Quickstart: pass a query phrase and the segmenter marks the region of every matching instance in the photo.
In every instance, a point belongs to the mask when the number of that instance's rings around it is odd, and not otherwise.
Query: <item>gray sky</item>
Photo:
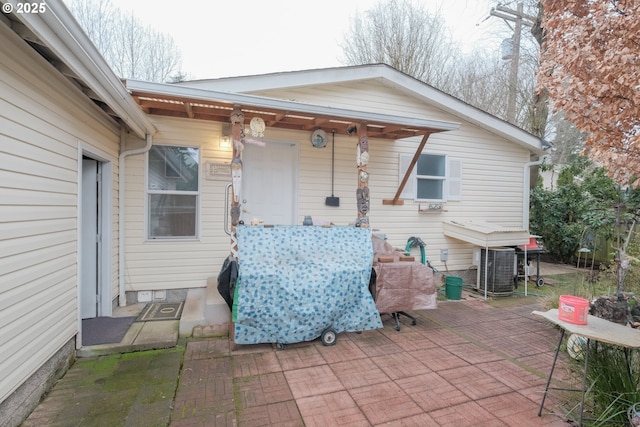
[[[182,54],[182,70],[195,79],[260,74],[265,73],[340,66],[342,51],[339,45],[357,10],[362,12],[374,6],[380,0],[331,0],[315,1],[293,0],[245,0],[237,2],[214,0],[189,0],[177,1],[155,0],[112,0],[115,5],[123,11],[132,11],[146,25],[151,25],[155,30],[168,33],[172,36]],[[495,52],[499,50],[499,41],[491,40],[488,35],[495,26],[507,27],[495,17],[481,23],[488,14],[493,0],[422,0],[420,4],[433,13],[439,9],[451,31],[452,36],[459,41],[463,49],[469,51],[479,44],[491,48],[495,43]]]

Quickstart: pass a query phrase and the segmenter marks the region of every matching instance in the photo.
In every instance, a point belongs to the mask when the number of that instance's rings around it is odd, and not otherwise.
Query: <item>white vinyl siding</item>
[[[119,143],[119,128],[83,94],[22,40],[0,23],[0,92],[0,373],[0,402],[8,396],[78,333],[78,252],[78,141],[97,148],[115,161],[118,157]],[[117,213],[117,165],[113,170],[110,200]],[[117,238],[113,238],[112,258],[117,259]],[[112,230],[117,234],[117,216],[113,215]],[[113,288],[117,289],[117,273],[111,275]],[[117,272],[117,262],[104,267]]]
[[[230,241],[224,230],[224,207],[225,187],[231,180],[206,179],[204,172],[208,163],[223,163],[231,161],[231,148],[220,148],[221,124],[205,121],[149,116],[158,129],[153,138],[153,145],[175,146],[177,141],[184,145],[198,149],[200,162],[199,168],[198,201],[198,238],[157,239],[149,240],[147,234],[148,224],[145,198],[148,185],[145,153],[126,157],[126,205],[125,232],[126,276],[125,283],[126,291],[193,288],[206,286],[208,278],[217,276],[223,261],[229,255]]]
[[[313,87],[307,87],[273,91],[262,91],[251,94],[282,99],[286,99],[318,105],[323,105],[350,110],[380,113],[404,117],[459,122],[460,119],[444,111],[426,104],[415,97],[403,96],[398,92],[389,87],[369,81],[353,82]]]
[[[383,113],[407,117],[416,117],[459,122],[460,130],[431,134],[424,149],[428,152],[447,154],[450,160],[449,201],[460,200],[455,203],[447,203],[439,213],[419,213],[419,203],[408,200],[401,206],[382,205],[382,199],[393,199],[399,184],[400,154],[413,157],[421,138],[411,138],[395,141],[370,139],[369,185],[371,193],[370,221],[375,233],[384,234],[394,247],[405,247],[408,237],[419,236],[427,243],[426,253],[437,269],[445,269],[439,260],[439,249],[449,249],[447,267],[451,270],[466,270],[471,264],[473,249],[470,244],[444,237],[441,222],[449,220],[483,220],[510,227],[520,227],[522,222],[523,190],[523,167],[530,159],[529,151],[470,123],[412,97],[403,95],[389,87],[371,81],[315,87],[303,87],[287,90],[261,91],[260,95],[356,110],[381,112],[380,106],[384,106]],[[300,212],[320,212],[330,218],[337,218],[336,224],[348,224],[356,215],[353,159],[355,155],[355,139],[338,134],[336,148],[336,196],[341,196],[339,212],[325,208],[316,199],[313,207],[300,206]],[[301,165],[301,199],[310,186],[322,194],[322,189],[330,186],[329,181],[306,179],[305,166]],[[328,153],[317,150],[311,160],[304,157],[311,152],[303,149],[300,162],[313,164],[315,168],[320,168],[320,160],[330,166]],[[454,179],[453,168],[458,168],[460,180]],[[301,147],[307,146],[305,137]]]

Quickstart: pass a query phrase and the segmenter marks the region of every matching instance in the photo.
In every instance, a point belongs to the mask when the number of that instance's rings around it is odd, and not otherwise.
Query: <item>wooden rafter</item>
[[[186,113],[189,118],[193,118],[194,116],[192,108],[192,104],[187,102],[187,103],[184,104],[185,106]]]
[[[231,103],[226,101],[206,100],[159,94],[146,93],[133,91],[132,95],[143,111],[150,114],[214,121],[226,123],[232,110],[236,107],[240,108],[245,118],[245,125],[249,124],[251,118],[258,116],[262,118],[268,127],[307,131],[322,129],[328,133],[334,131],[340,134],[346,134],[346,130],[350,123],[361,121],[349,117],[333,116],[326,114],[313,114],[260,106],[258,107],[249,105],[235,106]],[[395,140],[438,132],[443,130],[420,127],[416,128],[410,128],[399,123],[369,121],[367,125],[367,135],[372,138]]]

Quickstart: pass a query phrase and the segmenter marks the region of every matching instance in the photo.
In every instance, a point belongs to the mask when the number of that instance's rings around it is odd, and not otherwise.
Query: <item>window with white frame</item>
[[[422,201],[432,201],[437,202],[461,200],[461,181],[462,165],[461,160],[442,154],[422,153],[418,158],[401,194],[400,198]],[[399,183],[403,179],[414,154],[400,154],[399,165]]]
[[[198,233],[199,179],[199,148],[162,145],[153,145],[148,154],[147,196],[148,226],[148,239],[159,239],[196,238]]]

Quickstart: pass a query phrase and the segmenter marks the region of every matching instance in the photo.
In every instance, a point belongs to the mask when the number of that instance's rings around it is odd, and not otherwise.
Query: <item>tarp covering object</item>
[[[365,228],[347,227],[289,226],[264,227],[257,226],[243,226],[237,228],[239,255],[239,280],[236,287],[234,341],[239,344],[274,343],[287,344],[313,340],[319,337],[325,329],[331,328],[336,332],[372,330],[383,327],[378,312],[368,288],[373,258],[371,231]]]
[[[380,313],[389,313],[413,310],[433,309],[437,308],[437,290],[434,284],[433,270],[428,266],[417,262],[405,261],[400,261],[400,253],[385,241],[373,235],[374,259],[373,268],[376,274],[375,302]],[[377,262],[380,258],[385,258],[390,262]]]

